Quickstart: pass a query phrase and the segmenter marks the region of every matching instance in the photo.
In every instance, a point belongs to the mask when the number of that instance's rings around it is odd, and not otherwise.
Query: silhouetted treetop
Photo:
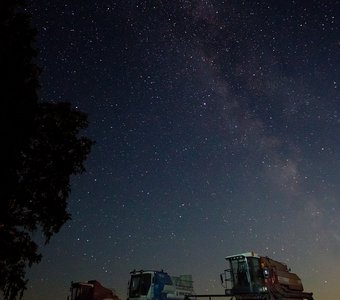
[[[71,216],[67,211],[67,201],[71,190],[70,181],[71,175],[82,173],[85,169],[83,164],[90,152],[93,141],[81,135],[81,131],[88,126],[87,115],[72,108],[70,103],[44,103],[38,101],[39,75],[40,69],[32,62],[37,53],[32,45],[37,31],[31,27],[29,16],[22,9],[19,13],[18,8],[25,1],[13,0],[2,0],[0,4],[0,70],[5,73],[0,82],[1,94],[0,126],[2,143],[1,160],[2,182],[0,208],[0,287],[6,300],[12,300],[22,296],[27,284],[25,276],[26,268],[41,260],[38,246],[31,236],[35,231],[41,230],[47,243],[53,235],[59,231],[62,226]]]

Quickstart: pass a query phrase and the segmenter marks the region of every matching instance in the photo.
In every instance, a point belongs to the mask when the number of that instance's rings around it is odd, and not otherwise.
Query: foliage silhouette
[[[37,31],[31,28],[29,16],[23,10],[24,1],[16,0],[3,0],[0,4],[0,68],[5,74],[0,84],[2,96],[0,126],[2,142],[1,164],[2,170],[0,212],[0,287],[6,300],[14,300],[22,297],[27,284],[26,269],[35,263],[39,263],[42,257],[37,244],[32,237],[36,231],[41,230],[47,244],[53,235],[58,232],[64,223],[71,218],[67,210],[67,201],[70,191],[70,175],[85,172],[83,164],[90,152],[93,142],[88,138],[79,136],[79,132],[88,126],[87,118],[85,114],[71,108],[70,103],[42,103],[38,101],[37,92],[39,88],[39,68],[32,62],[38,52],[32,46]]]

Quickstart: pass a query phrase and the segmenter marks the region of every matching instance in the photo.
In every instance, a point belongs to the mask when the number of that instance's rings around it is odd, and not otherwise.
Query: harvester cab
[[[265,273],[267,274],[267,269],[261,269],[260,264],[259,256],[254,253],[244,253],[242,254],[225,257],[230,267],[226,269],[221,279],[224,284],[225,289],[227,294],[231,294],[240,293],[240,294],[257,292],[258,293],[264,292],[267,290],[265,286],[264,281]]]

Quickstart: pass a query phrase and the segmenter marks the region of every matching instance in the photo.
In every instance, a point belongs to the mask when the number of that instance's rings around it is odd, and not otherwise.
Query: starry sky
[[[306,290],[314,292],[316,299],[340,299],[339,273],[340,269],[340,163],[339,30],[338,0],[243,1],[239,0],[148,0],[56,1],[30,0],[26,9],[32,16],[32,22],[38,31],[36,46],[39,50],[38,64],[42,67],[40,98],[44,101],[70,101],[75,108],[87,113],[90,124],[84,134],[97,141],[86,163],[87,173],[73,178],[69,207],[72,218],[43,250],[43,261],[28,272],[29,285],[23,300],[66,299],[70,282],[97,279],[105,286],[115,288],[121,299],[126,299],[126,289],[130,271],[134,269],[163,269],[173,275],[192,274],[196,293],[224,293],[218,277],[226,266],[224,256],[251,251],[285,262],[301,277]]]

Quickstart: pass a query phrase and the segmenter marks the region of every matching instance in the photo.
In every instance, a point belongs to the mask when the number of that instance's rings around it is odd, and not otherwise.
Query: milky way
[[[126,289],[129,273],[133,269],[163,269],[172,274],[192,274],[196,293],[223,293],[218,274],[225,269],[224,256],[253,250],[258,253],[286,262],[302,279],[306,290],[314,292],[316,299],[336,299],[340,293],[338,282],[340,267],[340,137],[340,101],[337,86],[339,82],[339,23],[335,11],[339,1],[160,1],[38,1],[30,2],[27,8],[38,31],[36,46],[39,50],[38,64],[42,67],[40,98],[45,101],[70,101],[74,107],[88,114],[90,123],[86,133],[96,144],[86,164],[87,173],[73,179],[69,208],[72,218],[43,250],[44,260],[29,272],[29,287],[24,299],[66,299],[70,281],[97,279],[106,286],[115,288],[122,299],[126,299]]]

